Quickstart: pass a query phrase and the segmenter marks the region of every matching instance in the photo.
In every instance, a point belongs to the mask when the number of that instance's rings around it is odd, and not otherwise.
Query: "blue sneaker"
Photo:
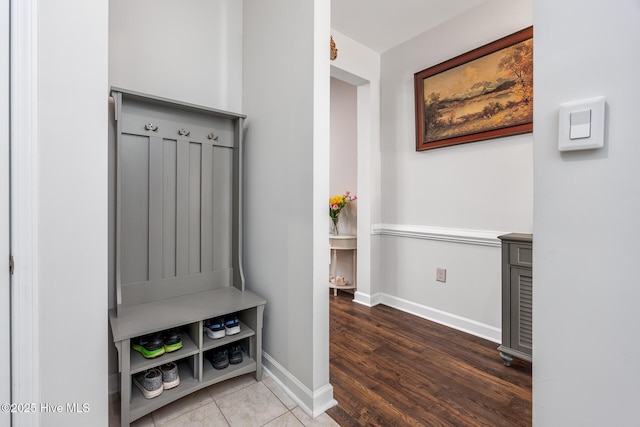
[[[208,337],[212,339],[217,339],[225,337],[225,323],[223,318],[219,317],[219,318],[205,320],[203,325],[204,331]]]
[[[238,315],[235,313],[226,317],[225,324],[225,334],[228,335],[232,335],[236,334],[240,332],[240,328]]]

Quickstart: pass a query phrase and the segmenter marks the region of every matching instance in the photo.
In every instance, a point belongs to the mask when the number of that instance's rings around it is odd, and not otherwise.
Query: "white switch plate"
[[[446,281],[446,269],[442,268],[437,268],[436,275],[436,279],[437,281],[445,283]]]
[[[600,148],[604,146],[605,99],[603,96],[583,100],[565,103],[561,104],[559,110],[559,122],[558,145],[559,151],[570,151]],[[585,118],[585,111],[590,111],[590,123],[586,123],[582,120],[575,124],[572,130],[572,113],[574,122],[576,117]]]

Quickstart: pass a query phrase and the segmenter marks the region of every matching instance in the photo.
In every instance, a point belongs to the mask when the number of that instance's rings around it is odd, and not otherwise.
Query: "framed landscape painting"
[[[416,112],[416,150],[418,151],[530,132],[533,128],[533,26],[414,74]]]

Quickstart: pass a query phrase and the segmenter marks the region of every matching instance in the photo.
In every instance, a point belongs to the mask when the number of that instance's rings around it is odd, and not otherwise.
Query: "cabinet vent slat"
[[[520,278],[519,299],[519,305],[520,345],[532,347],[532,281],[530,278],[522,277]]]

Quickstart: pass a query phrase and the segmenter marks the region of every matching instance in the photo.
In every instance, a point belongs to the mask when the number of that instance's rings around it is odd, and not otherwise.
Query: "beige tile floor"
[[[187,426],[192,427],[257,427],[310,426],[319,427],[339,425],[325,413],[312,420],[267,374],[259,383],[251,373],[208,387],[183,398],[153,412],[131,424],[132,427],[149,427],[154,426],[177,427]],[[120,426],[119,401],[111,402],[109,426]]]

